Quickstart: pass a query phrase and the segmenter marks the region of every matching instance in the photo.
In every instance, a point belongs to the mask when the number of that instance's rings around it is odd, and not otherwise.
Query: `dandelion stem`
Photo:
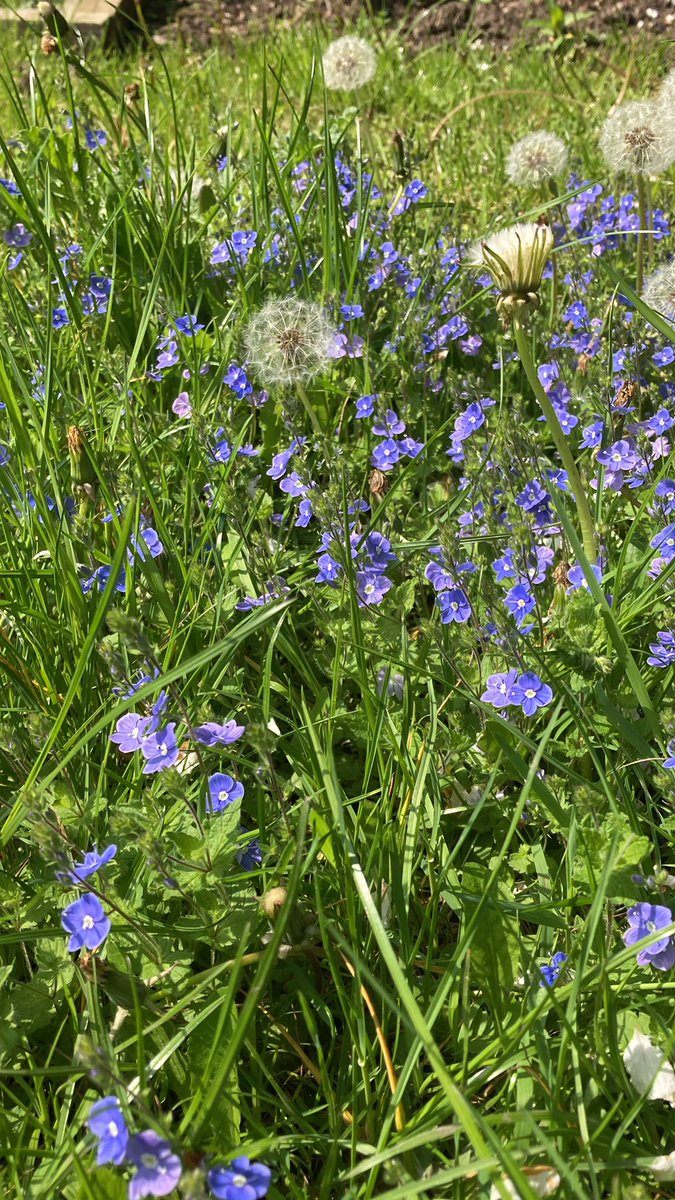
[[[322,437],[323,433],[314,409],[308,396],[305,387],[301,381],[296,381],[295,386],[304,409],[309,418],[313,431],[317,436]]]
[[[646,176],[645,181],[646,213],[647,215],[647,266],[650,271],[652,267],[653,257],[654,229],[653,201],[651,180]]]
[[[567,474],[570,489],[576,501],[578,515],[584,551],[590,563],[594,564],[597,559],[597,554],[593,520],[584,486],[572,452],[551,402],[538,377],[528,337],[520,320],[516,317],[513,324],[518,353],[525,373],[540,406],[555,444],[562,464]]]
[[[644,261],[647,220],[647,196],[644,175],[638,174],[638,183],[639,226],[638,233],[636,265],[636,291],[641,295],[644,279]]]

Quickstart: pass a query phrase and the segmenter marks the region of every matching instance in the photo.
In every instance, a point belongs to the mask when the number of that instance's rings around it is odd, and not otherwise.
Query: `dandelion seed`
[[[249,359],[264,385],[277,383],[288,384],[314,376],[323,368],[329,359],[335,332],[320,305],[293,297],[268,301],[253,317],[246,330],[245,339]]]
[[[526,135],[511,146],[506,163],[506,172],[509,179],[515,184],[534,185],[560,175],[565,169],[568,158],[567,148],[563,140],[555,134],[543,130],[539,130]]]
[[[646,279],[642,294],[642,298],[645,302],[668,320],[675,322],[675,263],[667,263],[659,268]]]
[[[611,170],[615,172],[625,172],[642,175],[658,175],[668,168],[675,158],[675,128],[661,105],[647,101],[629,101],[614,109],[604,122],[599,139],[600,148]]]
[[[330,90],[352,90],[360,88],[371,81],[375,74],[377,65],[377,57],[373,49],[367,41],[361,38],[347,35],[333,41],[326,50],[323,57],[323,69],[325,86]]]
[[[536,309],[539,305],[539,289],[541,285],[543,272],[554,241],[550,227],[533,223],[518,223],[474,244],[469,253],[466,264],[481,271],[487,269],[500,293],[497,306],[509,310],[527,307]]]

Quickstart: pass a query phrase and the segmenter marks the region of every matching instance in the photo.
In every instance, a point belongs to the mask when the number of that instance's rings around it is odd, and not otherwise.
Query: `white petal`
[[[650,1170],[656,1175],[658,1179],[664,1181],[675,1180],[675,1150],[670,1155],[657,1157],[650,1163]]]
[[[543,1197],[552,1195],[558,1188],[561,1181],[558,1172],[548,1167],[522,1168],[530,1186],[537,1195]],[[516,1200],[520,1200],[520,1195],[514,1183],[508,1177],[503,1177],[502,1183],[508,1194]],[[490,1200],[502,1200],[501,1194],[494,1183],[490,1191]]]
[[[646,1094],[649,1099],[664,1099],[675,1108],[675,1072],[669,1062],[664,1062],[664,1055],[648,1038],[636,1029],[631,1040],[623,1055],[624,1063],[631,1082],[638,1092]]]

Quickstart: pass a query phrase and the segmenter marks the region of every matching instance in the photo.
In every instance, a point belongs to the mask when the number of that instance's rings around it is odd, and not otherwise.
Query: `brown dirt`
[[[150,21],[156,28],[156,39],[162,43],[176,36],[191,46],[207,45],[241,36],[256,36],[279,22],[294,28],[317,22],[339,32],[348,27],[363,11],[385,16],[400,29],[401,35],[413,48],[446,41],[460,33],[499,46],[517,40],[552,37],[548,0],[370,0],[190,0],[147,0]],[[643,32],[675,39],[675,0],[560,0],[566,15],[568,35],[582,41],[597,41],[613,30],[624,31],[628,34]]]

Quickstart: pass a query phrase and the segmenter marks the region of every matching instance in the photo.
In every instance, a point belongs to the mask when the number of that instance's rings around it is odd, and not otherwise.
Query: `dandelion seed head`
[[[377,65],[377,57],[371,45],[365,40],[358,37],[346,35],[330,43],[323,56],[323,70],[325,86],[330,90],[353,90],[364,86],[374,77]]]
[[[675,103],[675,67],[669,71],[662,82],[656,97],[656,102],[660,105],[666,105],[672,108]]]
[[[560,175],[565,169],[568,158],[567,148],[563,140],[555,134],[543,130],[539,130],[526,135],[511,146],[506,163],[506,173],[512,183],[526,185],[533,185]]]
[[[554,242],[553,235],[549,227],[533,223],[518,223],[475,243],[470,250],[467,261],[469,266],[482,271],[487,270],[491,275],[500,293],[498,308],[508,311],[514,311],[518,308],[537,308],[539,304],[538,294],[544,268]]]
[[[646,101],[629,101],[614,109],[606,119],[600,133],[600,148],[611,170],[636,174],[658,175],[668,168],[675,158],[675,128],[666,113],[664,106],[658,103]]]
[[[247,356],[263,386],[279,383],[289,383],[309,378],[318,373],[330,358],[330,352],[335,336],[335,331],[320,305],[293,297],[268,301],[252,318],[245,333]]]
[[[675,262],[671,262],[660,267],[646,279],[642,294],[642,298],[648,305],[670,321],[675,322]]]

